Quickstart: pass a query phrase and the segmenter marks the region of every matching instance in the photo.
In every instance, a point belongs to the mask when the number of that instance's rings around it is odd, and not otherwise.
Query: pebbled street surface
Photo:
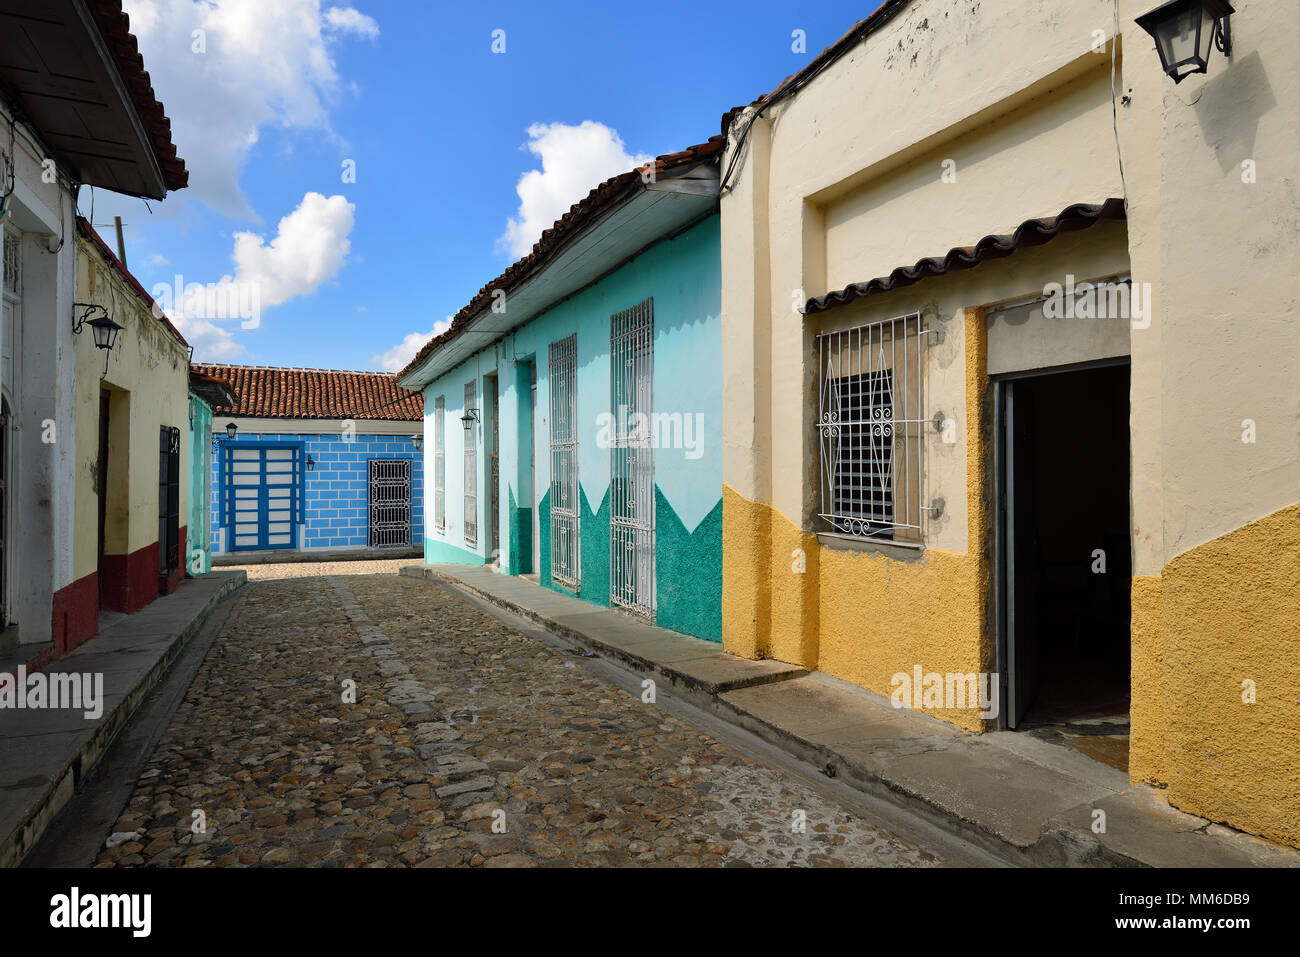
[[[756,763],[652,703],[590,672],[582,658],[521,634],[443,586],[389,574],[358,575],[364,563],[352,563],[351,573],[301,578],[300,566],[262,566],[262,573],[285,567],[293,577],[265,578],[245,587],[97,859],[100,866],[891,866],[938,866],[936,855],[823,797],[789,772]]]

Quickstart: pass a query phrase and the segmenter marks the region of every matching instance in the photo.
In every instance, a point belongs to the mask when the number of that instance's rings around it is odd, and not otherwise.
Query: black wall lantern
[[[233,422],[228,422],[225,428],[227,441],[233,441],[237,433],[237,424]],[[222,440],[218,437],[213,439],[211,450],[214,454],[218,451]]]
[[[1189,75],[1206,72],[1212,49],[1217,48],[1226,56],[1231,57],[1230,15],[1235,11],[1226,0],[1171,0],[1159,7],[1137,18],[1135,22],[1153,36],[1165,72],[1178,84]]]
[[[474,422],[479,421],[479,413],[478,409],[470,408],[461,416],[461,421],[464,428],[467,432],[471,430]]]
[[[307,471],[314,471],[315,466],[316,462],[309,452],[305,463]]]
[[[114,346],[117,334],[123,327],[109,317],[105,308],[97,304],[74,303],[74,309],[81,309],[80,315],[74,318],[73,333],[79,335],[87,323],[91,328],[95,348],[111,352]],[[106,356],[105,373],[108,366],[108,357]]]

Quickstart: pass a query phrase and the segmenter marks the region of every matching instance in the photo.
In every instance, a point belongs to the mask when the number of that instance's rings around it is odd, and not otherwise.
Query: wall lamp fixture
[[[1216,48],[1228,58],[1232,55],[1230,16],[1236,10],[1225,0],[1172,0],[1137,18],[1135,22],[1154,37],[1164,72],[1177,84],[1191,74],[1207,72],[1212,48]]]
[[[233,441],[237,433],[237,424],[233,422],[229,422],[225,427],[226,435],[226,441]],[[223,440],[219,437],[215,437],[212,442],[211,450],[214,454],[218,452]]]
[[[74,315],[72,332],[78,336],[86,324],[91,327],[95,347],[110,353],[115,344],[118,332],[124,327],[109,317],[106,308],[100,305],[84,303],[74,303],[74,310],[80,310],[80,315]],[[108,357],[106,354],[105,365],[105,374],[108,367]]]

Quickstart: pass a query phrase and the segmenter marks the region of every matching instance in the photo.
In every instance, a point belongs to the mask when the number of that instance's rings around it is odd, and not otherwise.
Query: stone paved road
[[[223,566],[220,570],[244,570],[249,581],[275,580],[292,577],[346,576],[391,573],[396,574],[402,566],[418,563],[418,559],[407,558],[382,560],[353,560],[330,562],[294,562]]]
[[[579,657],[523,635],[439,585],[389,574],[282,578],[252,583],[235,599],[237,603],[99,856],[100,866],[491,866],[694,865],[936,866],[935,854],[839,807],[785,771],[759,765],[664,710],[593,674]],[[343,703],[346,680],[356,682],[356,703]],[[797,811],[806,816],[806,830],[793,831]]]

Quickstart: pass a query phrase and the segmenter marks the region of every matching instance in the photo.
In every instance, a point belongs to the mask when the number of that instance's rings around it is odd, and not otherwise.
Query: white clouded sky
[[[504,233],[497,246],[517,258],[527,255],[544,230],[548,228],[570,208],[604,180],[648,162],[654,157],[643,154],[628,154],[617,131],[601,123],[587,120],[577,125],[536,123],[529,127],[527,149],[540,159],[542,168],[528,171],[520,178],[516,188],[521,201],[516,216],[509,219]]]
[[[527,255],[543,231],[604,180],[650,161],[652,156],[628,153],[617,131],[601,123],[588,120],[576,125],[560,123],[534,124],[528,128],[528,150],[540,159],[541,168],[528,171],[519,179],[517,190],[520,200],[517,216],[509,218],[505,232],[497,241],[498,250],[517,258]],[[440,322],[430,334],[412,333],[388,351],[372,357],[371,362],[388,371],[399,371],[431,337],[445,330],[446,325]]]
[[[269,125],[314,130],[332,136],[328,107],[344,87],[329,51],[331,37],[349,35],[377,38],[378,23],[350,7],[332,7],[322,15],[319,0],[224,0],[218,5],[182,0],[123,0],[133,33],[148,51],[147,66],[155,89],[161,91],[180,156],[190,158],[190,187],[183,194],[232,219],[259,220],[240,186],[240,174],[262,128]]]
[[[371,358],[371,364],[385,371],[396,372],[405,367],[419,350],[432,338],[445,332],[450,326],[453,317],[447,316],[443,321],[437,322],[429,332],[423,333],[417,332],[408,334],[402,341],[388,350]]]

